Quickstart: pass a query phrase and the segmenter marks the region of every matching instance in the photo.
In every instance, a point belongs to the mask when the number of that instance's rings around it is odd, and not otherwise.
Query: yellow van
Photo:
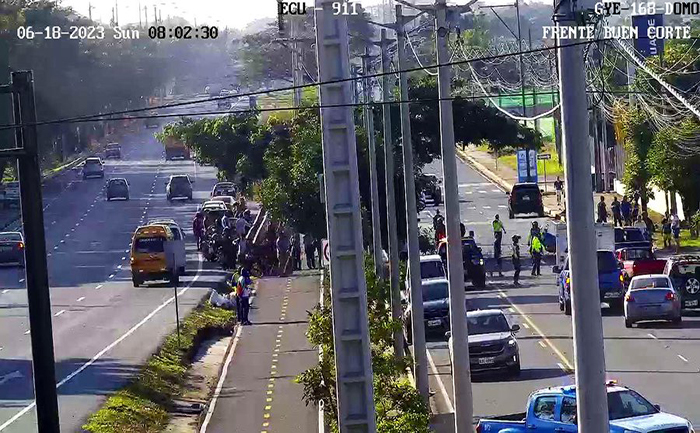
[[[132,279],[134,287],[139,287],[144,281],[155,280],[167,280],[174,284],[179,284],[179,274],[177,269],[173,247],[174,236],[169,227],[162,225],[146,225],[137,228],[132,238],[131,254],[130,261],[132,273]]]

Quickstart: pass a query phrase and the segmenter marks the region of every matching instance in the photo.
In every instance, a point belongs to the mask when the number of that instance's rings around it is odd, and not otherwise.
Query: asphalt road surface
[[[63,432],[78,431],[88,416],[97,409],[109,393],[121,387],[156,348],[163,337],[175,328],[174,288],[164,283],[153,283],[134,289],[130,278],[129,253],[131,235],[137,226],[151,218],[168,217],[178,222],[187,234],[188,263],[187,272],[178,289],[181,317],[191,310],[223,274],[200,261],[192,241],[191,222],[197,204],[206,199],[215,181],[215,170],[210,167],[195,167],[192,161],[164,161],[162,145],[155,141],[152,129],[128,137],[121,143],[123,159],[106,161],[105,177],[125,177],[130,185],[131,200],[106,202],[103,193],[104,179],[82,180],[79,172],[70,172],[47,184],[44,189],[44,216],[48,257],[61,428]],[[26,290],[24,286],[24,269],[0,267],[0,433],[36,431]],[[189,174],[192,178],[196,174],[194,201],[168,203],[165,198],[165,182],[171,174]]]
[[[550,266],[542,267],[542,277],[531,277],[528,272],[523,272],[522,287],[515,288],[509,283],[513,273],[507,272],[504,278],[487,278],[487,288],[479,291],[467,291],[469,308],[503,308],[514,323],[520,324],[522,330],[517,334],[521,356],[522,372],[519,378],[507,378],[496,375],[473,375],[474,415],[479,418],[523,412],[529,394],[540,388],[574,383],[573,369],[574,359],[571,318],[559,311],[555,278]],[[700,315],[688,314],[680,327],[653,322],[630,329],[625,328],[623,317],[604,308],[603,315],[607,376],[635,389],[655,404],[659,404],[664,411],[685,417],[697,426],[700,422],[700,415],[696,402],[697,391],[692,385],[700,380]],[[468,228],[475,230],[477,239],[493,239],[489,226],[482,225],[493,218],[494,209],[502,209],[499,213],[507,216],[505,195],[485,180],[469,166],[458,160],[459,184],[484,183],[476,187],[460,187],[462,220]],[[436,401],[440,414],[435,422],[441,426],[440,431],[452,431],[450,412],[454,412],[450,361],[446,341],[438,340],[428,342],[431,387],[436,393]],[[524,236],[529,228],[529,220],[506,220],[506,229]],[[485,206],[490,206],[491,212],[484,211]],[[471,190],[472,194],[465,194],[463,190]]]
[[[303,400],[303,386],[294,382],[295,376],[318,363],[318,351],[310,346],[305,334],[308,326],[308,312],[319,302],[320,274],[304,270],[303,275],[286,278],[266,278],[258,281],[257,292],[249,317],[253,325],[238,328],[230,354],[224,368],[227,374],[215,392],[214,400],[205,421],[206,433],[247,432],[260,432],[297,433],[318,431],[318,411],[314,405],[306,406]]]

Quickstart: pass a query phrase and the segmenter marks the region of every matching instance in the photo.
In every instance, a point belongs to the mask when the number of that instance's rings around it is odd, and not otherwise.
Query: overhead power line
[[[187,101],[150,107],[115,111],[111,112],[38,122],[32,124],[37,126],[66,123],[83,123],[93,121],[111,120],[108,117],[153,111],[220,101],[284,91],[288,91],[300,88],[314,87],[320,85],[334,84],[366,78],[380,77],[384,75],[391,75],[400,72],[412,72],[424,70],[424,67],[415,67],[399,71],[391,71],[360,75],[353,77],[299,85],[295,86],[289,86],[266,90],[261,90],[208,98],[194,101]],[[449,66],[467,64],[478,61],[486,61],[521,54],[517,53],[497,54],[492,56],[461,60],[456,60],[441,64],[435,64],[427,66],[433,68],[441,66]],[[593,39],[584,41],[558,45],[560,47],[585,45],[612,39]],[[523,51],[522,53],[531,53],[546,52],[557,47],[542,47]],[[17,128],[17,125],[2,125],[0,130]],[[138,118],[159,117],[157,116],[147,116]]]

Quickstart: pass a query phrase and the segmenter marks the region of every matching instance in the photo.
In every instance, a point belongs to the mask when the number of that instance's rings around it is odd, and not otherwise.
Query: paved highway
[[[523,286],[515,289],[509,282],[513,272],[507,272],[504,279],[488,278],[486,290],[466,292],[470,308],[502,308],[522,329],[518,334],[523,372],[519,378],[509,379],[494,376],[474,376],[474,412],[477,417],[496,416],[524,411],[528,395],[539,388],[573,383],[574,379],[572,372],[574,360],[571,319],[558,310],[556,283],[550,266],[543,267],[542,277],[530,277],[528,272],[524,272]],[[643,324],[632,329],[625,328],[622,315],[603,309],[603,320],[608,377],[635,389],[664,410],[687,418],[697,426],[700,422],[693,385],[700,379],[700,315],[688,315],[680,327],[659,323]],[[494,209],[499,209],[502,217],[507,214],[505,194],[484,179],[469,166],[458,160],[459,181],[461,185],[481,183],[477,186],[460,187],[462,220],[468,228],[475,230],[478,242],[493,239],[490,228],[483,223],[493,218]],[[431,387],[436,393],[437,409],[444,415],[438,416],[438,423],[447,426],[443,431],[451,431],[449,412],[453,411],[452,384],[447,346],[445,341],[432,341],[428,343],[431,365]],[[506,229],[526,236],[531,219],[509,220],[505,218]]]
[[[105,201],[103,190],[105,181],[98,179],[82,180],[78,172],[69,173],[45,186],[45,226],[48,257],[61,427],[62,432],[78,431],[88,415],[98,408],[108,393],[120,387],[155,349],[163,337],[175,327],[173,288],[157,283],[134,289],[130,279],[129,256],[130,239],[134,229],[151,218],[166,217],[175,219],[188,234],[188,276],[182,278],[179,289],[181,316],[192,309],[222,274],[201,263],[192,243],[190,222],[198,203],[205,199],[215,182],[215,170],[209,166],[196,168],[194,201],[169,204],[165,198],[165,183],[170,174],[195,174],[194,164],[190,161],[164,161],[162,147],[153,137],[154,130],[145,130],[126,138],[122,143],[123,160],[107,160],[105,177],[125,177],[130,185],[131,201]],[[0,433],[37,431],[33,399],[30,341],[24,271],[16,268],[1,268],[0,273]]]

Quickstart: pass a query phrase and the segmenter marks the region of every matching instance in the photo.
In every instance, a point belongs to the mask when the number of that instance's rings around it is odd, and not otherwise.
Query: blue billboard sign
[[[525,150],[518,150],[517,153],[518,178],[518,182],[538,182],[537,169],[537,154],[536,150],[529,150],[529,152]],[[530,175],[528,178],[528,162],[530,169]]]
[[[663,53],[664,45],[664,39],[649,38],[647,32],[650,27],[658,27],[663,26],[663,14],[654,14],[652,15],[638,15],[632,16],[632,26],[636,28],[638,32],[638,37],[634,41],[635,48],[644,58],[662,54]]]

